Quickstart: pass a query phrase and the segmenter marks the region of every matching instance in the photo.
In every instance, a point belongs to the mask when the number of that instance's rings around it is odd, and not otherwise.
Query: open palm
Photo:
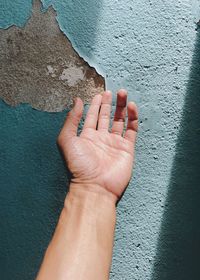
[[[115,114],[111,132],[109,132],[110,115],[112,102],[112,96],[111,92],[107,91],[103,95],[96,95],[91,102],[81,134],[77,137],[77,131],[78,125],[82,116],[83,108],[83,103],[81,99],[77,97],[74,108],[69,112],[64,126],[58,138],[58,142],[61,147],[69,169],[73,175],[72,183],[81,185],[89,184],[97,186],[112,193],[118,198],[122,195],[131,177],[134,155],[134,148],[136,136],[138,121],[137,107],[133,102],[129,102],[127,107],[127,94],[125,90],[120,90],[117,95],[117,102]],[[126,130],[123,136],[124,125],[126,114],[126,106],[128,113],[128,120]]]

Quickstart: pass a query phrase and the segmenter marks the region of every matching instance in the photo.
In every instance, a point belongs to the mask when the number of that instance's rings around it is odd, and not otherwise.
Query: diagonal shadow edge
[[[197,30],[197,34],[188,83],[180,128],[176,145],[176,151],[173,163],[165,208],[162,220],[160,233],[157,246],[157,250],[152,273],[151,280],[193,280],[200,279],[200,30]]]

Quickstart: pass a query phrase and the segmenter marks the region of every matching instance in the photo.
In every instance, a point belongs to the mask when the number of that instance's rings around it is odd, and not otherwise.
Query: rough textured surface
[[[45,12],[40,12],[41,4],[39,0],[35,0],[33,7],[33,14],[25,26],[20,28],[15,26],[10,27],[6,30],[0,28],[0,59],[1,63],[0,72],[0,97],[10,105],[16,106],[20,103],[29,103],[36,109],[53,112],[57,111],[61,111],[65,108],[70,106],[74,97],[79,95],[87,104],[97,92],[102,92],[105,87],[104,79],[77,54],[69,41],[59,28],[56,18],[56,13],[51,7]]]
[[[185,101],[182,113],[182,118],[176,144],[176,151],[172,167],[171,175],[168,190],[168,194],[165,203],[164,211],[157,248],[157,254],[154,262],[154,266],[152,276],[152,280],[162,279],[163,280],[174,279],[188,280],[186,279],[198,280],[200,273],[199,259],[200,255],[200,210],[199,206],[200,196],[200,174],[199,170],[200,166],[200,113],[200,34],[198,30],[195,46],[189,80],[187,86]]]
[[[199,108],[200,77],[199,68],[199,30],[195,30],[199,12],[199,1],[179,0],[180,1],[148,0],[127,1],[119,0],[95,1],[47,0],[42,2],[47,7],[52,4],[57,13],[57,19],[60,26],[80,55],[106,77],[107,87],[114,90],[119,87],[126,87],[129,91],[129,99],[135,99],[140,108],[140,126],[136,152],[136,167],[129,187],[118,205],[118,214],[113,261],[110,279],[117,280],[186,280],[197,280],[200,274],[198,265],[199,255],[199,202],[200,198],[199,189]],[[4,112],[3,129],[0,134],[3,157],[1,161],[2,194],[1,211],[7,219],[0,219],[3,223],[2,237],[6,242],[1,242],[3,256],[9,256],[1,258],[4,270],[5,280],[13,279],[13,274],[17,273],[16,280],[31,279],[36,271],[43,251],[50,238],[64,197],[65,175],[61,160],[53,143],[64,116],[63,113],[52,114],[41,112],[37,112],[26,106],[10,108],[1,102],[0,112]],[[7,16],[1,27],[17,23],[19,26],[30,13],[24,1],[13,6],[12,17]],[[13,1],[8,0],[5,9],[0,11],[0,19],[9,14],[8,9]],[[30,228],[28,211],[36,211]],[[36,208],[29,206],[36,196],[38,204]],[[48,161],[53,164],[42,165],[43,160],[52,154]],[[15,180],[10,174],[16,168],[23,168],[15,174]],[[47,200],[43,199],[48,192],[51,199]],[[31,166],[41,167],[31,170]],[[12,239],[17,246],[12,247]],[[51,146],[45,143],[51,140]],[[21,152],[16,156],[19,148]],[[7,195],[6,191],[10,193],[11,197]],[[26,143],[24,148],[23,138]],[[26,201],[31,201],[27,206]]]
[[[200,19],[200,0],[192,0],[192,11],[194,18],[195,22],[198,23],[199,23]]]
[[[1,256],[0,261],[0,275],[2,280],[20,279],[26,280],[35,279],[35,275],[37,271],[44,251],[50,238],[61,208],[63,200],[67,190],[67,176],[65,168],[56,144],[56,139],[65,116],[66,112],[58,113],[47,113],[34,110],[28,105],[13,108],[0,101],[0,198],[0,222],[1,226],[0,237]]]

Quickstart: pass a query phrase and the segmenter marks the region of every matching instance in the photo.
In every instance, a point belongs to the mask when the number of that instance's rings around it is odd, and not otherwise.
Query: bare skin
[[[58,142],[62,150],[67,164],[73,176],[70,186],[58,224],[52,240],[48,247],[41,267],[36,280],[108,280],[110,267],[112,258],[113,242],[116,217],[116,203],[122,195],[126,188],[130,180],[132,172],[134,156],[134,150],[138,125],[138,114],[136,105],[132,102],[127,103],[127,92],[121,89],[117,94],[117,104],[114,119],[111,130],[109,131],[110,116],[112,100],[112,92],[106,91],[103,95],[96,95],[93,99],[89,108],[81,134],[77,137],[77,128],[82,116],[83,108],[83,103],[81,99],[77,97],[74,107],[69,113],[58,138]],[[124,132],[126,112],[128,113],[128,118],[127,125]]]

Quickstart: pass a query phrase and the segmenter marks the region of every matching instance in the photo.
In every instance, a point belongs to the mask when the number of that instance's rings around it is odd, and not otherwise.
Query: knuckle
[[[73,110],[72,110],[68,112],[67,118],[68,118],[72,119],[74,116]]]
[[[87,115],[87,117],[91,118],[92,116],[92,118],[96,115],[92,112],[88,112]]]
[[[62,147],[64,143],[64,139],[62,134],[61,132],[57,138],[57,144],[61,147]]]
[[[100,116],[101,119],[109,119],[109,115],[105,113],[101,113]]]
[[[138,120],[135,120],[133,124],[134,125],[134,129],[137,133],[138,132],[139,126]]]
[[[72,122],[75,123],[79,122],[81,115],[81,113],[75,114],[72,109],[68,114],[67,118]]]
[[[116,117],[115,116],[114,121],[121,123],[121,122],[125,122],[125,117]]]

